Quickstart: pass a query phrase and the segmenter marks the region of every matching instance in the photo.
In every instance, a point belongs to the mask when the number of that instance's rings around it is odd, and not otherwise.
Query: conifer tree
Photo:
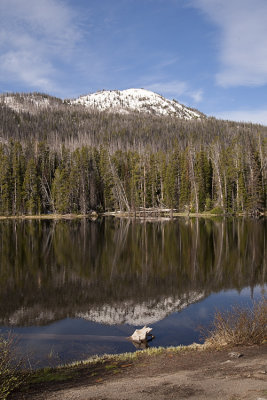
[[[133,153],[129,153],[129,157],[130,177],[129,183],[130,187],[130,201],[131,209],[135,211],[140,207],[141,203],[140,181],[141,178],[140,173],[140,157],[138,153],[134,152]]]
[[[40,200],[38,184],[38,180],[36,164],[34,159],[30,159],[27,164],[24,179],[23,186],[23,190],[24,210],[27,214],[31,215],[40,214]]]
[[[23,180],[25,165],[24,157],[21,144],[18,142],[10,142],[10,150],[11,166],[12,170],[11,177],[12,186],[11,190],[12,194],[12,215],[19,215],[22,211],[22,188]]]
[[[52,189],[51,193],[52,197],[53,207],[56,213],[65,214],[71,211],[70,197],[69,178],[69,169],[65,168],[61,166],[57,168],[55,172],[55,176],[52,185]]]
[[[264,204],[264,194],[262,188],[262,179],[260,161],[259,156],[257,152],[251,152],[249,156],[249,174],[248,191],[248,195],[247,204],[248,210],[251,214],[256,215],[263,210]]]
[[[99,168],[100,172],[101,179],[101,183],[103,194],[103,200],[104,210],[108,211],[109,210],[114,210],[115,208],[114,188],[114,180],[110,166],[109,159],[108,151],[102,147],[100,150]]]
[[[53,208],[53,204],[51,196],[51,192],[52,182],[56,166],[56,157],[55,155],[45,142],[38,143],[37,156],[38,160],[37,167],[37,171],[39,178],[40,192],[41,212],[47,213],[49,211],[55,211]]]
[[[186,209],[189,209],[190,205],[191,187],[190,174],[189,170],[188,149],[186,149],[181,155],[181,178],[180,199],[180,210],[182,211]]]
[[[179,164],[177,152],[173,152],[175,153],[172,153],[167,165],[165,178],[164,185],[164,190],[165,198],[164,198],[166,206],[172,209],[174,208],[178,208],[179,202],[179,197],[178,178]]]
[[[10,163],[4,147],[3,145],[0,145],[0,215],[9,215],[11,212],[12,207],[11,190],[11,172]]]
[[[196,154],[196,160],[195,171],[197,184],[199,203],[199,211],[201,212],[208,208],[210,209],[211,205],[212,185],[212,168],[211,163],[203,149]]]

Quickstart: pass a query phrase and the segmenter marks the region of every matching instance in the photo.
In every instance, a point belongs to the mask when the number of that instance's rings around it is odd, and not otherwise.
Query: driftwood
[[[150,333],[152,330],[152,328],[144,326],[142,329],[136,330],[135,331],[130,337],[131,340],[136,343],[144,343],[148,341],[153,339],[153,337],[151,333]]]

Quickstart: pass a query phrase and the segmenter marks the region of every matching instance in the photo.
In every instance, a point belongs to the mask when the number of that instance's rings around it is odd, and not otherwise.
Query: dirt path
[[[133,362],[109,362],[100,369],[89,369],[87,376],[85,366],[80,375],[80,380],[39,388],[39,392],[17,397],[21,399],[61,400],[149,400],[186,399],[239,400],[243,399],[250,400],[267,400],[267,345],[219,351],[189,351],[180,353],[168,352],[153,356],[142,356]],[[228,354],[233,351],[243,354],[241,358],[233,358]]]

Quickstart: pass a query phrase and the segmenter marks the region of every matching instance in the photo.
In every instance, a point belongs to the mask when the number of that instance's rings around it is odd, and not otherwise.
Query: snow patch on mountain
[[[4,104],[16,112],[27,112],[34,114],[44,109],[49,109],[53,110],[62,107],[71,107],[77,105],[82,106],[89,111],[105,111],[113,113],[128,114],[133,113],[146,113],[158,116],[171,116],[181,118],[186,120],[199,119],[205,118],[205,115],[198,111],[187,107],[174,100],[169,100],[158,94],[148,90],[142,89],[128,89],[126,90],[105,90],[83,96],[73,100],[62,100],[55,97],[40,93],[12,93],[0,94],[0,103]]]
[[[111,325],[126,324],[137,326],[153,324],[164,319],[171,313],[180,311],[187,307],[191,304],[202,300],[205,296],[204,292],[199,293],[197,292],[193,292],[189,294],[185,294],[181,297],[177,298],[173,297],[165,297],[161,299],[155,299],[137,304],[136,301],[128,301],[122,304],[121,303],[115,304],[105,304],[99,307],[95,307],[87,312],[77,313],[76,317],[103,324]]]
[[[4,94],[0,95],[0,101],[10,108],[16,112],[28,112],[32,114],[44,109],[57,107],[63,103],[61,99],[54,98],[50,96],[42,94],[36,93],[17,93],[13,94]]]
[[[42,308],[38,305],[36,305],[32,307],[22,307],[18,309],[13,313],[9,316],[5,318],[0,318],[0,323],[4,325],[11,326],[23,326],[40,325],[47,324],[53,322],[57,319],[57,314],[52,310]]]
[[[128,89],[126,90],[105,90],[79,97],[69,102],[72,104],[79,104],[94,110],[106,111],[127,114],[133,112],[148,113],[156,115],[174,116],[188,120],[193,119],[199,119],[205,116],[197,110],[193,110],[179,103],[175,100],[169,100],[160,95],[148,90],[142,89]]]
[[[102,324],[110,325],[127,324],[135,326],[147,325],[155,323],[162,320],[172,313],[183,310],[191,304],[202,300],[205,296],[205,292],[191,292],[180,296],[161,297],[160,299],[153,299],[141,302],[137,302],[134,300],[109,304],[95,305],[88,307],[88,311],[77,311],[73,313],[60,308],[50,309],[45,308],[37,304],[31,307],[22,307],[16,310],[10,315],[0,319],[0,324],[11,326],[20,326],[43,325],[62,319],[69,317],[74,318],[80,318]]]

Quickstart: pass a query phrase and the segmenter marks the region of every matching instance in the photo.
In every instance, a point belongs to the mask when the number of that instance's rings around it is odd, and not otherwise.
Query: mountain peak
[[[192,119],[200,119],[204,117],[204,115],[198,111],[189,108],[181,104],[175,100],[169,100],[158,94],[146,89],[131,88],[124,90],[104,90],[82,96],[71,101],[71,104],[79,104],[90,109],[96,109],[101,111],[105,111],[126,114],[134,112],[158,115],[172,116],[189,120]]]
[[[131,88],[124,90],[103,90],[81,96],[76,99],[63,101],[60,99],[41,93],[13,93],[0,95],[0,101],[16,112],[28,112],[34,114],[44,109],[57,109],[61,107],[80,105],[89,111],[103,111],[120,114],[129,114],[134,113],[149,114],[157,116],[170,116],[188,120],[200,120],[206,116],[197,110],[184,106],[177,101],[167,99],[161,95],[146,89],[140,88]]]

